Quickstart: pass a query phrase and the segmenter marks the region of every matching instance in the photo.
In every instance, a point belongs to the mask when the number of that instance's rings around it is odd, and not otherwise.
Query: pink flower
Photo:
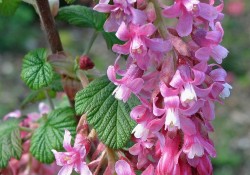
[[[217,22],[215,25],[215,29],[212,31],[206,32],[205,30],[201,29],[196,30],[196,32],[192,35],[193,40],[202,48],[199,48],[195,53],[195,57],[200,61],[208,61],[210,56],[219,64],[221,64],[223,59],[228,55],[228,50],[222,46],[220,45],[219,45],[222,40],[224,33],[224,32],[220,23],[221,22]]]
[[[7,114],[3,117],[3,120],[6,120],[10,118],[20,118],[21,116],[22,115],[20,110],[16,110]]]
[[[154,34],[156,30],[155,26],[151,23],[146,24],[141,26],[135,25],[133,24],[127,25],[123,22],[119,28],[116,34],[116,35],[119,39],[123,41],[127,41],[124,45],[120,45],[116,44],[113,46],[112,50],[120,54],[130,55],[133,59],[135,59],[138,65],[142,70],[146,70],[148,68],[149,58],[147,54],[149,48],[151,51],[160,52],[165,52],[169,50],[170,50],[170,45],[169,41],[165,41],[159,38],[150,39],[149,37]]]
[[[179,17],[178,23],[177,24],[176,29],[180,37],[186,36],[190,34],[192,30],[193,20],[193,16],[192,12],[194,8],[194,5],[197,5],[199,2],[199,0],[176,0],[174,4],[172,6],[168,7],[166,7],[163,11],[163,15],[168,18],[172,18]]]
[[[131,94],[131,93],[138,94],[142,88],[143,86],[144,81],[143,80],[141,77],[143,73],[143,72],[137,65],[133,64],[131,64],[127,70],[122,72],[123,71],[119,70],[119,66],[117,64],[114,66],[109,66],[107,72],[108,77],[117,87],[114,91],[113,93],[117,99],[122,100],[125,102],[128,100]],[[116,79],[116,73],[119,73],[120,75],[124,75],[122,79]]]
[[[199,0],[175,0],[175,2],[172,6],[166,7],[163,11],[163,15],[167,17],[168,18],[172,18],[179,17],[178,23],[177,24],[176,29],[180,37],[188,36],[192,31],[193,27],[193,23],[194,17],[200,17],[200,18],[210,22],[211,23],[216,19],[217,19],[219,13],[218,12],[216,8],[209,4],[204,3],[200,3]]]
[[[94,10],[101,12],[107,13],[111,13],[109,17],[106,21],[104,25],[104,27],[105,31],[109,32],[113,32],[117,30],[122,23],[124,22],[127,24],[131,22],[135,24],[139,24],[140,25],[144,24],[147,18],[146,14],[143,11],[133,8],[133,4],[137,1],[135,0],[114,0],[113,3],[115,4],[111,5],[109,3],[110,0],[103,0],[105,1],[100,1],[94,8]]]
[[[202,63],[200,63],[191,69],[186,65],[182,65],[178,67],[178,69],[172,79],[170,83],[171,86],[175,88],[180,90],[180,100],[183,106],[192,106],[197,100],[197,95],[194,89],[197,86],[202,84],[205,79],[205,74],[206,73],[202,72],[206,70],[206,65]],[[203,71],[202,69],[203,67]]]
[[[92,175],[92,174],[87,165],[85,161],[84,162],[86,155],[86,150],[84,146],[77,144],[75,144],[80,142],[78,141],[79,137],[77,136],[76,135],[76,139],[74,147],[71,146],[71,136],[69,131],[67,130],[65,130],[63,145],[63,146],[67,152],[57,152],[56,150],[52,150],[55,156],[57,165],[62,166],[63,166],[59,172],[58,175],[70,175],[74,168],[74,170],[82,175]]]

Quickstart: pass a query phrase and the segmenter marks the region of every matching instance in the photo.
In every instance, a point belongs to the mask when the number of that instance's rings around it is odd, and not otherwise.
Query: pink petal
[[[200,61],[208,61],[209,59],[209,57],[212,51],[211,50],[209,47],[203,47],[199,49],[195,52],[195,57]]]
[[[217,31],[210,31],[209,33],[208,31],[205,37],[206,39],[211,40],[217,43],[220,43],[222,39],[222,35],[221,32]]]
[[[42,114],[48,114],[50,111],[50,107],[46,104],[42,102],[38,104],[40,105],[39,106],[38,109],[39,107],[39,112]]]
[[[129,153],[133,155],[137,155],[140,154],[141,150],[141,146],[140,143],[137,143],[130,148],[129,149]]]
[[[70,151],[72,149],[71,144],[71,135],[69,131],[65,129],[65,131],[63,143],[63,147],[64,147],[66,151]]]
[[[122,80],[116,79],[116,71],[114,66],[109,66],[107,71],[107,75],[110,81],[111,81],[116,85],[122,84],[124,82]]]
[[[141,90],[143,86],[144,81],[143,80],[142,78],[137,78],[127,84],[127,87],[131,89],[130,90],[135,94],[138,94]]]
[[[80,175],[92,175],[92,173],[89,168],[86,164],[85,162],[81,162],[80,169]]]
[[[164,114],[166,110],[161,108],[159,108],[156,106],[156,102],[158,98],[156,97],[154,98],[153,99],[153,114],[156,116],[160,116]]]
[[[175,3],[175,4],[171,6],[164,9],[163,11],[163,15],[168,18],[173,18],[178,17],[181,11],[180,7],[180,3]]]
[[[216,151],[213,145],[211,144],[207,141],[202,138],[200,140],[203,146],[211,157],[216,157]]]
[[[131,41],[126,42],[124,45],[119,45],[117,44],[113,45],[112,50],[117,53],[127,55],[130,53],[130,49]]]
[[[147,17],[144,11],[139,10],[137,9],[131,8],[132,18],[133,16],[132,21],[132,23],[142,25],[146,22],[147,18]]]
[[[124,160],[118,160],[115,165],[115,170],[117,174],[118,175],[130,175],[134,174],[131,169],[130,165]]]
[[[102,3],[100,3],[96,5],[93,9],[94,10],[99,11],[97,12],[108,13],[112,11],[110,10],[112,10],[116,7],[114,5],[110,5]]]
[[[118,32],[117,30],[116,35],[120,40],[125,41],[130,40],[128,39],[132,36],[131,35],[125,23],[123,21],[122,23],[118,29]]]
[[[107,20],[105,21],[104,26],[103,25],[105,31],[108,32],[116,32],[118,29],[120,25],[119,25],[114,13],[111,13]]]
[[[225,81],[227,76],[227,72],[222,68],[217,68],[219,69],[215,69],[211,71],[209,75],[210,75],[214,82],[215,81],[220,81],[224,82]]]
[[[21,116],[22,115],[20,110],[16,110],[14,111],[9,113],[4,116],[3,119],[6,120],[10,118],[20,118]]]
[[[184,109],[180,109],[180,111],[183,115],[190,116],[194,114],[204,105],[204,101],[202,100],[198,100],[198,101],[194,103],[196,104],[193,104],[190,108]]]
[[[58,173],[58,175],[70,175],[72,173],[73,169],[73,165],[74,167],[73,163],[72,165],[64,165]]]
[[[154,175],[154,167],[151,163],[142,173],[141,175]]]
[[[63,152],[57,152],[57,151],[53,149],[50,151],[52,151],[54,155],[56,160],[56,164],[59,166],[63,166],[66,164],[62,161],[65,155]]]
[[[171,50],[172,46],[169,40],[165,41],[161,39],[157,38],[153,38],[155,39],[145,39],[145,42],[148,47],[153,51],[164,52],[169,52],[167,51]]]
[[[210,120],[214,120],[215,116],[214,107],[215,107],[213,102],[207,101],[204,103],[204,105],[202,109],[203,115],[206,119],[212,121]]]
[[[193,22],[193,18],[192,14],[188,12],[185,10],[183,10],[183,14],[179,17],[178,25],[177,23],[176,29],[179,35],[180,36],[182,37],[187,36],[191,33],[192,29]]]
[[[205,79],[205,73],[200,71],[194,70],[193,68],[194,77],[194,81],[193,79],[192,84],[197,85],[199,85],[203,83]]]
[[[216,19],[218,15],[218,13],[216,9],[216,8],[211,5],[204,3],[200,3],[198,4],[199,12],[199,16],[200,16],[205,19],[209,21],[212,21]]]
[[[222,59],[226,58],[228,54],[228,50],[222,46],[220,45],[217,46],[212,49],[212,51],[211,55],[218,64],[221,64],[222,63]]]
[[[165,84],[164,82],[160,82],[160,91],[163,97],[174,96],[178,94],[179,94],[179,90],[177,89],[168,88]]]
[[[148,23],[140,27],[138,31],[138,35],[149,36],[150,36],[156,31],[156,27],[151,23]]]
[[[183,81],[179,70],[176,70],[176,72],[172,79],[170,83],[169,83],[172,87],[177,88],[181,87],[184,83]]]
[[[185,134],[189,135],[193,135],[197,132],[196,131],[195,125],[191,119],[185,116],[180,116],[180,120],[181,128]]]
[[[165,119],[163,118],[165,117],[163,117],[159,119],[155,119],[149,122],[147,126],[148,129],[153,132],[157,132],[163,127]]]
[[[165,106],[168,108],[179,108],[179,106],[180,100],[178,96],[168,96],[170,97],[165,97],[164,100]]]
[[[136,59],[138,67],[143,70],[147,70],[150,64],[150,59],[149,55],[144,55],[146,56],[136,56]]]

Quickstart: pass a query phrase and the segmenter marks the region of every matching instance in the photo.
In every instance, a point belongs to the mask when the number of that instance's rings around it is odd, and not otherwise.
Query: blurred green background
[[[224,60],[223,65],[225,69],[229,72],[228,81],[233,85],[233,89],[231,97],[225,100],[225,105],[217,105],[216,111],[217,117],[214,122],[215,132],[212,136],[217,150],[217,158],[213,159],[214,169],[215,167],[214,175],[232,175],[236,174],[243,175],[250,175],[250,68],[250,1],[244,0],[225,0],[225,9],[224,7],[225,18],[223,22],[225,33],[223,44],[230,52],[228,57]],[[26,95],[30,92],[20,79],[21,65],[22,57],[30,50],[41,47],[46,47],[47,43],[44,38],[37,15],[31,6],[22,4],[13,17],[6,17],[0,16],[0,118],[9,112],[19,107]],[[60,34],[65,50],[73,57],[81,55],[92,32],[91,30],[69,26],[57,21]],[[115,58],[114,54],[107,50],[105,43],[101,37],[98,37],[90,52],[90,56],[94,61],[97,67],[94,73],[100,73],[104,72],[108,65],[112,64]],[[83,0],[79,0],[78,3],[90,5],[92,1]]]

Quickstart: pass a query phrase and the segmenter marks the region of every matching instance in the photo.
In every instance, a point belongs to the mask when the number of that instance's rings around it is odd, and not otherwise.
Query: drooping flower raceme
[[[133,130],[135,144],[129,150],[130,154],[137,156],[137,162],[132,161],[128,164],[125,160],[119,160],[115,167],[117,174],[133,174],[135,170],[141,170],[149,174],[164,175],[172,174],[176,175],[189,174],[212,174],[212,168],[210,157],[215,157],[216,153],[213,143],[209,137],[209,132],[214,131],[211,122],[215,118],[214,105],[230,95],[231,86],[226,81],[227,72],[220,65],[228,54],[228,50],[221,45],[224,33],[221,23],[223,16],[222,10],[224,5],[222,0],[217,3],[213,0],[208,1],[190,0],[174,0],[173,4],[169,6],[164,5],[164,1],[151,1],[137,0],[115,1],[111,3],[107,0],[102,0],[93,8],[100,12],[110,13],[104,27],[105,31],[114,31],[119,39],[126,42],[122,45],[115,44],[112,49],[118,54],[118,58],[113,66],[109,66],[107,74],[109,78],[117,87],[113,93],[116,98],[125,102],[134,94],[140,99],[141,103],[131,111],[131,118],[137,122],[137,126]],[[118,63],[121,54],[128,56],[126,69],[121,69]],[[167,26],[164,22],[173,20],[177,21],[171,26]],[[121,76],[118,80],[116,74]]]

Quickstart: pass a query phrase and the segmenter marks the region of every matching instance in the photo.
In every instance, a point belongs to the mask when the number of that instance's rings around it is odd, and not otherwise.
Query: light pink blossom
[[[65,130],[63,145],[63,146],[66,151],[67,152],[57,152],[56,150],[52,150],[55,156],[56,162],[57,165],[62,166],[61,170],[59,171],[58,175],[70,175],[74,168],[74,170],[82,175],[92,175],[92,174],[87,165],[85,161],[86,155],[86,150],[84,146],[82,145],[78,145],[79,141],[77,141],[79,138],[77,135],[74,147],[71,146],[71,136],[69,131],[67,130]]]

